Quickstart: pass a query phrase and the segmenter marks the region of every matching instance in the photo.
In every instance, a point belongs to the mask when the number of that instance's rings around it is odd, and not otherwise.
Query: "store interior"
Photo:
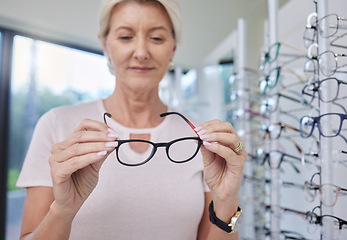
[[[228,0],[218,1],[180,0],[183,19],[183,37],[175,57],[175,69],[167,74],[160,84],[160,94],[163,101],[172,107],[202,121],[218,118],[226,121],[230,121],[243,139],[248,153],[240,196],[240,205],[244,213],[239,237],[244,240],[283,239],[347,239],[347,180],[347,25],[347,0]],[[0,112],[2,116],[0,130],[2,148],[0,159],[8,159],[0,165],[2,180],[6,185],[1,187],[1,216],[0,239],[12,240],[18,238],[25,191],[13,187],[36,122],[43,112],[55,106],[93,100],[107,95],[113,86],[112,76],[108,73],[105,59],[96,35],[98,1],[53,2],[0,0],[1,57],[9,51],[12,64],[5,64],[5,59],[1,59],[1,96]],[[86,72],[86,63],[80,59],[87,59],[98,67],[98,73]],[[78,88],[81,84],[75,78],[82,75],[88,82],[85,88]],[[26,135],[25,139],[19,143],[16,128]],[[42,102],[46,93],[53,98],[54,103]],[[94,86],[93,76],[101,77],[97,91]],[[16,118],[26,118],[28,123],[24,127]],[[47,80],[48,73],[38,67],[45,67],[52,76]],[[11,45],[7,45],[6,38],[13,38]],[[53,56],[57,62],[47,59]],[[65,83],[58,79],[67,78]],[[48,65],[41,65],[42,61]]]

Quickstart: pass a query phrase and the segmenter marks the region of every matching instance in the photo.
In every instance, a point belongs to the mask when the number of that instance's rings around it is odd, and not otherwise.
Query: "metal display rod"
[[[243,110],[246,109],[250,109],[249,94],[250,96],[249,87],[249,80],[247,74],[245,70],[247,65],[247,50],[246,46],[247,40],[247,36],[246,32],[247,28],[246,22],[244,18],[239,18],[237,22],[237,49],[235,62],[235,66],[237,74],[237,90],[241,93],[242,97],[238,101],[238,108],[243,113],[239,118],[239,130],[244,130],[243,140],[245,144],[247,150],[252,149],[252,142],[249,133],[251,129],[250,124],[250,114]],[[247,209],[245,209],[244,214],[243,220],[245,224],[242,224],[243,229],[241,230],[242,234],[242,237],[249,239],[255,239],[256,236],[254,228],[248,227],[253,225],[255,221],[254,216],[254,208],[253,204],[247,204]],[[246,196],[253,197],[253,187],[252,183],[244,185],[244,193]],[[245,165],[244,173],[250,177],[253,173],[253,166],[250,162]]]
[[[332,144],[333,138],[328,138],[320,136],[321,165],[321,184],[326,183],[332,183],[333,181]],[[329,38],[323,37],[321,35],[328,36],[327,32],[329,31],[329,23],[326,21],[319,21],[320,26],[317,29],[317,31],[323,31],[323,35],[318,33],[318,54],[322,53],[329,50]],[[321,19],[329,13],[328,8],[328,0],[317,0],[317,19]],[[333,227],[333,222],[328,222],[323,224],[323,230],[325,237],[331,239],[335,239],[334,232],[332,231]],[[320,100],[320,115],[331,112],[331,103],[325,103]],[[326,214],[333,215],[333,207],[326,207],[321,204],[321,214]],[[319,69],[323,68],[327,69],[331,66],[328,61],[319,61]],[[331,131],[333,123],[325,121],[326,122],[321,122],[323,128]],[[322,88],[320,90],[322,95],[327,96],[331,94],[332,89]],[[323,193],[326,197],[333,198],[332,193],[327,191]],[[319,81],[326,77],[318,71]]]
[[[280,239],[281,224],[280,203],[280,173],[279,169],[275,169],[271,168],[270,172],[272,181],[271,182],[271,196],[270,194],[272,208],[271,215],[271,239],[276,240]],[[278,41],[278,0],[268,0],[268,17],[269,41],[270,45]],[[280,112],[276,111],[271,114],[270,119],[270,124],[278,122],[279,117],[279,113]],[[274,150],[278,150],[278,141],[274,140],[270,140],[270,152]],[[280,159],[275,159],[270,153],[270,162],[278,162]],[[278,91],[276,87],[272,91],[276,93]],[[270,67],[275,67],[276,62]]]

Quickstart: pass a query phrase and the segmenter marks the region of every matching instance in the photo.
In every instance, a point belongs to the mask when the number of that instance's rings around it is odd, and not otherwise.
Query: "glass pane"
[[[15,184],[24,159],[33,130],[39,117],[50,109],[57,106],[75,104],[85,101],[89,101],[105,97],[112,93],[115,84],[114,77],[108,72],[106,60],[104,56],[57,45],[20,36],[16,36],[14,40],[13,57],[13,64],[11,85],[10,106],[10,122],[9,145],[7,208],[7,240],[18,239],[19,237],[22,211],[25,197],[25,190],[16,188]]]

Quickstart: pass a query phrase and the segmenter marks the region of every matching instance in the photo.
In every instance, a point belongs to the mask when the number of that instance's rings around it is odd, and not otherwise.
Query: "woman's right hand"
[[[53,183],[53,191],[55,200],[53,204],[56,210],[67,219],[72,220],[77,212],[96,186],[98,179],[99,171],[102,164],[107,157],[115,148],[116,142],[118,135],[115,131],[111,129],[106,125],[97,121],[85,119],[79,125],[64,141],[54,144],[51,150],[51,156],[49,160],[51,168],[51,172]]]

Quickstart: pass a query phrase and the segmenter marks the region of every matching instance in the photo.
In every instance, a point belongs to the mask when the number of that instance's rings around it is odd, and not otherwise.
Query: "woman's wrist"
[[[221,220],[225,222],[230,222],[231,219],[234,214],[236,213],[239,206],[239,203],[238,198],[234,199],[234,200],[226,202],[222,202],[217,200],[213,200],[214,204],[214,210],[216,214],[217,217]]]
[[[57,201],[53,201],[53,202],[50,207],[49,214],[51,215],[59,221],[68,225],[72,225],[71,224],[76,214],[72,211],[68,211],[61,208],[56,202]]]

